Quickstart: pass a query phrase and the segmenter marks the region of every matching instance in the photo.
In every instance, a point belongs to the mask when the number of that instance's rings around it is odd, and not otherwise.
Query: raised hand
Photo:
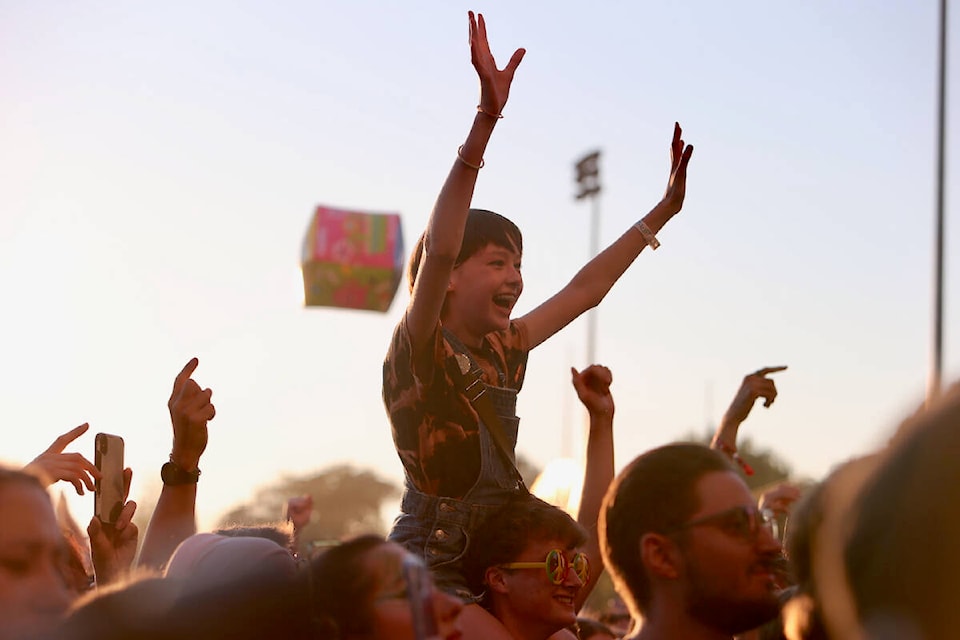
[[[590,413],[583,486],[577,520],[590,533],[583,550],[592,565],[602,566],[597,524],[604,495],[614,476],[614,457],[613,424],[614,403],[610,388],[612,377],[610,369],[601,365],[591,365],[579,372],[571,367],[572,382],[580,400]],[[599,578],[600,571],[592,572],[583,588],[578,591],[575,597],[575,606],[579,610]]]
[[[198,359],[193,357],[176,377],[168,404],[173,430],[173,445],[171,453],[171,461],[183,470],[191,473],[198,470],[200,458],[206,448],[208,440],[207,422],[215,417],[215,408],[211,401],[211,389],[202,389],[191,377],[198,365]],[[177,545],[197,531],[195,515],[197,484],[191,482],[186,484],[164,484],[163,488],[147,528],[139,559],[140,565],[160,569],[167,563]]]
[[[681,137],[682,131],[680,124],[676,122],[670,149],[671,169],[667,187],[662,202],[672,216],[681,210],[685,196],[686,177],[688,164],[693,152],[693,145],[686,145]]]
[[[764,407],[770,408],[778,394],[773,379],[766,378],[768,375],[785,370],[787,366],[764,367],[744,377],[743,381],[724,418],[725,421],[740,423],[746,420],[756,400],[760,398],[764,398]]]
[[[203,390],[191,377],[198,365],[198,359],[193,357],[176,377],[168,405],[173,428],[173,447],[172,451],[173,461],[186,471],[193,471],[198,468],[199,460],[206,447],[208,439],[207,422],[215,417],[215,408],[211,401],[212,391],[208,388]]]
[[[525,49],[521,48],[516,50],[504,70],[499,70],[490,49],[486,31],[485,22],[482,13],[476,15],[471,11],[468,12],[470,28],[469,33],[469,41],[471,53],[471,61],[479,76],[481,88],[480,107],[487,114],[496,116],[500,114],[507,100],[514,74],[525,53]]]
[[[289,498],[286,504],[286,519],[293,524],[295,532],[298,533],[304,527],[309,524],[313,508],[313,500],[311,495],[303,495]]]
[[[90,492],[94,490],[94,479],[99,479],[101,474],[92,463],[79,453],[62,453],[65,448],[88,430],[89,425],[85,423],[60,436],[42,453],[23,469],[39,477],[47,486],[59,480],[67,481],[74,485],[78,495],[84,495],[84,484]]]
[[[795,485],[785,482],[779,484],[763,493],[758,502],[759,509],[770,509],[779,516],[788,514],[792,506],[802,495],[800,488]]]
[[[580,400],[591,414],[602,414],[612,416],[614,412],[614,400],[609,388],[612,382],[612,372],[607,367],[600,365],[591,365],[578,373],[575,368],[571,367],[571,371],[573,384]]]
[[[98,583],[102,586],[118,579],[127,573],[135,559],[139,534],[137,525],[132,522],[137,506],[136,502],[127,500],[133,471],[128,468],[124,470],[124,505],[115,524],[111,525],[103,523],[95,515],[86,529],[90,540],[91,554]]]

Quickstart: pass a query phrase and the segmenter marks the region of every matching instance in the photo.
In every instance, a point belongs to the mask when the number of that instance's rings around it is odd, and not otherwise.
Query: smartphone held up
[[[95,496],[94,515],[104,524],[115,524],[124,505],[124,440],[119,436],[101,433],[95,435],[95,465],[101,474],[101,478],[95,480]]]

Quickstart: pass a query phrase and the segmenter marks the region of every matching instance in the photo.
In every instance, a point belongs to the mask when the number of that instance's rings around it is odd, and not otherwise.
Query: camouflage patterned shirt
[[[405,315],[395,330],[383,367],[383,399],[391,423],[394,442],[407,476],[417,489],[428,494],[461,499],[476,482],[480,467],[480,449],[477,413],[456,383],[459,373],[454,350],[437,327],[430,346],[416,359],[413,354]],[[489,384],[519,390],[523,382],[529,350],[529,342],[526,326],[522,321],[511,321],[508,330],[488,334],[481,349],[471,349],[471,354],[484,371],[484,381]],[[502,381],[497,370],[504,373]]]

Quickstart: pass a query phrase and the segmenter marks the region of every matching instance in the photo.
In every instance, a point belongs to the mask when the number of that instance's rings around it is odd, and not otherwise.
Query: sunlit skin
[[[492,244],[488,244],[453,270],[444,308],[443,321],[445,326],[471,345],[479,345],[485,335],[493,331],[500,331],[508,328],[512,311],[523,289],[523,281],[521,273],[521,256],[517,251]]]
[[[493,568],[487,571],[488,589],[494,614],[514,636],[525,640],[544,639],[576,621],[575,597],[584,584],[573,570],[569,571],[561,584],[552,584],[544,568],[502,569]],[[577,550],[569,548],[567,542],[554,539],[530,541],[514,562],[542,562],[551,549],[562,549],[569,564]]]
[[[672,537],[646,536],[647,552],[655,564],[656,582],[653,601],[639,633],[634,637],[648,639],[681,637],[694,638],[730,638],[733,634],[753,628],[774,617],[778,610],[776,563],[782,553],[779,543],[767,529],[760,527],[755,539],[745,539],[722,522],[711,522],[688,528]],[[751,492],[735,472],[723,471],[707,473],[696,484],[700,508],[686,520],[690,522],[740,506],[755,506]]]
[[[367,554],[364,560],[365,567],[376,577],[377,587],[372,597],[371,614],[372,612],[373,639],[392,640],[415,640],[411,608],[402,571],[403,560],[410,554],[400,546],[391,542],[386,542]],[[432,604],[439,637],[445,640],[458,640],[461,636],[461,631],[458,625],[458,618],[463,606],[460,600],[433,587]]]
[[[70,603],[70,596],[63,575],[65,548],[49,497],[39,488],[23,482],[8,482],[0,490],[0,622],[0,639],[15,638],[31,632],[43,631],[56,623]]]
[[[780,554],[780,543],[763,527],[754,542],[747,542],[723,530],[720,525],[706,525],[691,528],[688,532],[690,545],[686,549],[690,569],[695,572],[702,589],[715,588],[718,593],[727,593],[732,602],[777,602],[777,569],[773,562]],[[755,506],[755,501],[739,475],[729,472],[706,474],[697,484],[701,499],[701,508],[689,520],[724,511],[735,506]]]

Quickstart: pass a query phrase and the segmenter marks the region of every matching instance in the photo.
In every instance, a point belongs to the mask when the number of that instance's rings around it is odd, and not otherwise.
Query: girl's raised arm
[[[479,169],[483,164],[483,157],[489,138],[507,100],[514,74],[525,53],[524,49],[517,49],[504,69],[498,70],[489,46],[484,18],[469,11],[469,40],[472,63],[480,79],[480,102],[471,128],[464,143],[457,151],[457,157],[438,196],[424,235],[419,265],[407,314],[407,325],[414,351],[419,351],[429,340],[436,329],[450,277],[460,250],[466,221]]]
[[[683,143],[681,126],[676,122],[671,145],[671,170],[666,191],[661,201],[636,224],[584,266],[562,290],[524,316],[522,320],[526,323],[531,349],[544,341],[589,309],[598,305],[619,278],[664,225],[682,209],[685,193],[687,167],[694,148]]]

